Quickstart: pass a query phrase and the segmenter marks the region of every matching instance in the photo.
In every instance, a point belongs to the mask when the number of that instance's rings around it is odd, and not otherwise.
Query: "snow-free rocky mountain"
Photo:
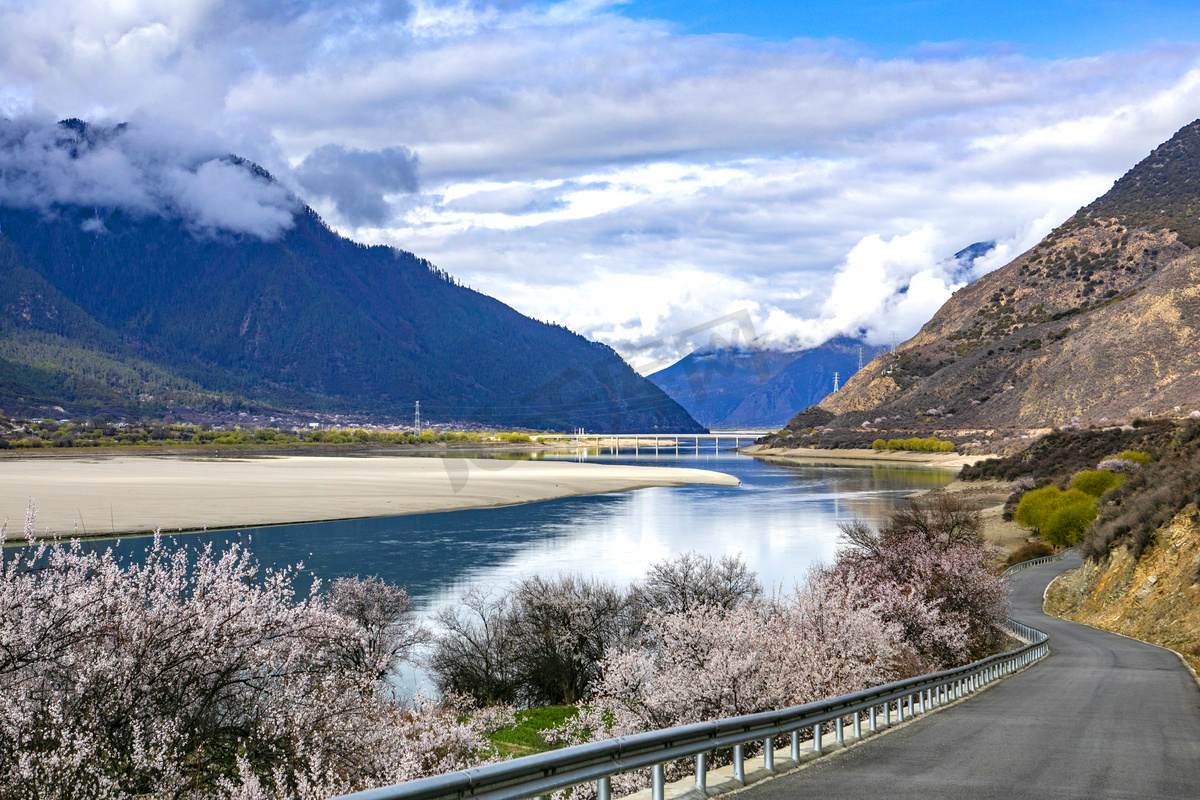
[[[834,415],[828,426],[850,428],[885,417],[884,426],[908,426],[921,419],[944,429],[1040,428],[1077,422],[1084,425],[1164,415],[1186,415],[1200,406],[1200,137],[1200,120],[1184,127],[1121,178],[1105,195],[1076,213],[1025,254],[958,291],[912,339],[868,364],[837,393],[821,400],[820,408]]]

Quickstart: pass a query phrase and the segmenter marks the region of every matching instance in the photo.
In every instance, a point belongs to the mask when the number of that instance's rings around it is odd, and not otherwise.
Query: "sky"
[[[880,343],[913,335],[955,289],[1030,247],[1200,111],[1200,4],[1177,2],[753,2],[442,0],[89,0],[0,1],[0,202],[120,201],[181,209],[198,231],[222,227],[269,239],[286,229],[287,200],[276,190],[236,174],[219,157],[231,151],[259,163],[348,238],[410,250],[527,315],[558,323],[613,346],[645,373],[680,355],[675,334],[736,318],[743,337],[766,346],[800,348],[846,333]],[[120,142],[98,142],[71,175],[41,147],[49,124],[66,116],[129,127]],[[971,264],[954,260],[956,251],[985,240],[997,246]]]

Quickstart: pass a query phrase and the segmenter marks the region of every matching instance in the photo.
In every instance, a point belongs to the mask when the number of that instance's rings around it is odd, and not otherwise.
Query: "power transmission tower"
[[[421,434],[420,409],[420,401],[416,401],[415,416],[415,425],[416,435],[419,437]]]
[[[863,348],[861,344],[858,348],[858,358],[857,365],[859,370],[861,370],[863,366]]]
[[[893,330],[892,335],[892,344],[891,353],[895,353],[897,345],[897,332]]]
[[[835,394],[839,390],[839,373],[835,371],[834,376],[834,386],[833,390]]]

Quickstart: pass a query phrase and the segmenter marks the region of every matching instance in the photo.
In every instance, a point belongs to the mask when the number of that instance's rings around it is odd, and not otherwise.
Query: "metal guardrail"
[[[1004,579],[1017,572],[1027,568],[1059,560],[1075,550],[1076,546],[1065,548],[1065,549],[1054,555],[1033,559],[1016,564],[1010,567],[1003,572],[1000,577]]]
[[[1007,628],[1026,645],[958,667],[791,708],[654,731],[590,743],[348,795],[343,800],[527,800],[595,781],[598,800],[612,800],[611,777],[642,768],[651,770],[651,800],[664,800],[666,763],[688,758],[695,758],[695,785],[702,793],[707,787],[708,753],[731,749],[734,781],[745,785],[746,767],[744,752],[747,744],[762,744],[762,766],[769,772],[776,771],[774,742],[779,737],[790,736],[790,764],[779,765],[784,770],[802,761],[802,746],[820,755],[823,745],[823,726],[833,725],[836,745],[864,738],[864,721],[869,734],[968,695],[1044,657],[1049,651],[1048,634],[1010,619]],[[1022,569],[1062,558],[1067,550],[1054,556],[1023,562],[1007,570],[1002,577]],[[843,728],[848,720],[853,733],[847,737]],[[811,741],[802,740],[802,733],[812,732]]]

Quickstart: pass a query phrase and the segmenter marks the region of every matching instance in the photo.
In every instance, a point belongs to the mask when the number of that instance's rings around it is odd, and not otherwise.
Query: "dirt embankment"
[[[1046,594],[1046,612],[1060,617],[1170,648],[1184,655],[1193,668],[1200,669],[1200,512],[1191,504],[1157,532],[1155,539],[1138,560],[1125,548],[1118,548],[1100,563],[1086,562],[1081,568],[1065,573],[1052,583]]]

